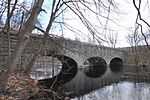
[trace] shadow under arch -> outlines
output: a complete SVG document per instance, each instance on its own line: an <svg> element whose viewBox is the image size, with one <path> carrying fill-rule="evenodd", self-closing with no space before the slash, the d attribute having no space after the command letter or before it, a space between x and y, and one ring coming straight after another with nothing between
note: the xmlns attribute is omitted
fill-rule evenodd
<svg viewBox="0 0 150 100"><path fill-rule="evenodd" d="M91 57L87 59L86 64L88 64L88 67L86 68L85 69L85 75L91 78L97 78L103 75L106 71L107 67L107 63L106 62L103 58L99 57ZM88 60L88 63L87 62Z"/></svg>
<svg viewBox="0 0 150 100"><path fill-rule="evenodd" d="M117 58L113 58L110 62L110 67L111 71L117 73L122 72L123 68L123 60L121 58L115 57Z"/></svg>
<svg viewBox="0 0 150 100"><path fill-rule="evenodd" d="M51 78L46 79L38 80L39 81L38 85L41 85L45 87L45 88L49 88L56 87L60 86L70 81L76 76L78 68L77 69L77 65L76 61L71 58L67 56L61 55L56 55L53 57L56 57L60 62L61 60L62 66L62 68L59 74Z"/></svg>

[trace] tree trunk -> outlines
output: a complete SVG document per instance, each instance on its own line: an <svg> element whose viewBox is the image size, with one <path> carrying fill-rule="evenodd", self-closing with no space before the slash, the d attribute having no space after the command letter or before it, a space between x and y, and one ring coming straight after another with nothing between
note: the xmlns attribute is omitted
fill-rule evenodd
<svg viewBox="0 0 150 100"><path fill-rule="evenodd" d="M1 90L1 87L4 87L8 79L10 73L12 73L16 68L19 61L19 59L21 55L21 54L25 47L28 41L32 31L34 29L36 20L41 10L42 5L44 1L45 0L38 0L35 4L33 8L32 9L31 15L30 16L23 26L21 28L19 31L20 38L15 50L12 54L8 61L8 65L5 67L7 67L6 69L8 70L0 72L0 73L4 75L0 76L1 77L0 81L4 84L0 87Z"/></svg>
<svg viewBox="0 0 150 100"><path fill-rule="evenodd" d="M43 30L37 27L37 29L41 31L43 33L44 33L42 41L40 46L36 52L35 52L33 57L29 63L28 64L26 70L25 68L25 72L28 76L30 72L30 70L34 64L36 60L36 59L41 52L46 43L46 42L48 38L49 36L50 38L49 33L49 32L51 28L52 24L56 17L55 16L58 10L59 5L58 7L59 3L60 5L60 0L58 3L56 7L56 10L54 11L53 12L55 4L55 0L53 0L53 2L51 14L50 19L48 25L45 32L44 30Z"/></svg>
<svg viewBox="0 0 150 100"><path fill-rule="evenodd" d="M36 52L35 52L33 57L26 67L24 71L28 76L30 72L30 71L36 60L36 59L42 50L46 43L48 37L49 37L48 33L44 33L42 41L40 46Z"/></svg>

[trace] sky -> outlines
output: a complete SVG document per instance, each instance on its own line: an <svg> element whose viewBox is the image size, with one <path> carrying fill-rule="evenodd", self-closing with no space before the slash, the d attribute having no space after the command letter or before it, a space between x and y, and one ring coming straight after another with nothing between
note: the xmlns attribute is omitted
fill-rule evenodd
<svg viewBox="0 0 150 100"><path fill-rule="evenodd" d="M119 14L111 11L109 16L111 20L108 20L108 23L107 28L109 28L112 30L110 31L106 31L102 28L101 24L102 22L102 24L104 27L107 19L99 17L98 17L100 21L101 23L98 22L96 15L90 12L89 12L82 7L85 11L83 11L83 13L88 19L92 24L91 26L96 28L96 31L98 31L100 35L98 36L102 39L107 41L110 39L107 37L111 37L111 34L116 34L113 36L117 35L117 42L116 47L125 47L130 46L126 39L127 35L132 33L131 30L134 30L135 26L136 16L137 16L137 12L132 2L132 0L114 0L118 10L116 11L120 12ZM68 24L69 29L60 25L61 24L53 24L53 26L50 32L50 33L54 34L75 40L75 39L78 40L85 42L93 42L93 38L91 34L83 24L79 18L70 10L66 10L66 11L62 13L58 19L56 21L60 22L59 21L64 22ZM40 13L39 17L38 17L41 22L43 29L45 29L48 23L49 19L52 2L52 0L45 0L43 6L44 10L45 8L46 13L44 12ZM142 17L148 21L148 22L150 21L149 18L150 12L148 12L147 7L146 9L145 2L147 0L142 0L142 7L141 11L142 13ZM108 12L102 10L100 14L105 15L103 16L108 16ZM106 42L102 42L102 45L109 46L110 46L110 44ZM31 0L26 0L27 2L31 2ZM94 9L94 7L90 5L91 8ZM108 3L104 0L101 0L106 3ZM62 21L62 17L64 20ZM19 0L21 1L23 0Z"/></svg>
<svg viewBox="0 0 150 100"><path fill-rule="evenodd" d="M118 5L118 9L120 9L121 14L117 15L117 14L110 13L110 19L111 19L116 22L115 23L111 21L108 21L109 26L113 31L114 29L113 33L117 34L118 36L117 40L118 38L117 45L115 46L120 47L129 46L129 45L126 40L126 37L129 32L130 32L129 29L130 27L134 27L135 23L136 13L136 11L134 7L130 2L129 4L129 1L132 2L131 0L124 0L120 1L116 0L116 2ZM79 30L80 30L88 36L90 35L90 34L84 26L82 25L81 21L71 20L67 22L70 24L74 27L78 29ZM97 20L94 21L94 17L96 19L94 16L96 16L91 14L90 17L91 17L90 21L96 24L96 25L100 25L98 24L97 24ZM67 16L70 16L70 20L72 18L77 19L75 15L73 13L69 12L68 12ZM77 38L79 38L79 40L84 41L82 40L86 41L90 41L88 39L87 40L85 35ZM103 34L101 35L105 35L103 29L98 28L97 30L101 33ZM69 31L65 30L66 36L68 38L70 38L70 36ZM106 19L100 18L101 21L104 25L106 21ZM73 38L77 36L79 35L77 33L74 37L72 36L71 38ZM107 46L108 45L107 42L102 43ZM107 13L107 12L103 12L106 13L106 14L103 14L107 16ZM105 38L106 37L102 38L105 39ZM84 32L83 30L84 28Z"/></svg>
<svg viewBox="0 0 150 100"><path fill-rule="evenodd" d="M110 18L116 22L108 21L109 27L115 31L112 32L118 35L118 36L117 40L118 38L117 45L115 46L120 47L129 46L129 45L126 40L126 37L129 32L130 32L129 29L130 27L134 27L135 23L136 13L136 11L134 7L130 2L133 2L130 0L126 0L120 1L116 0L117 5L120 10L121 14L117 15L118 14L110 14ZM64 13L64 17L67 17L67 19L71 19L72 20L67 20L66 23L69 23L70 26L74 27L74 29L80 30L82 34L78 33L79 34L71 32L66 28L63 29L63 35L67 38L75 39L79 39L81 41L87 42L92 41L92 37L90 33L88 31L84 26L82 23L75 14L70 11L68 11ZM88 15L90 21L98 26L100 25L98 23L97 25L97 20L93 20L96 19L94 14L91 14L90 17ZM106 19L100 18L101 21L104 25L106 21L105 21ZM102 33L105 33L104 32L104 30L99 28L97 30ZM107 46L108 45L107 42L102 43ZM107 12L104 12L103 15L107 15ZM54 34L60 34L60 32L56 33ZM91 37L89 41L89 36ZM105 39L105 38L106 37L102 38ZM56 30L55 32L57 32ZM101 34L103 35L105 34Z"/></svg>

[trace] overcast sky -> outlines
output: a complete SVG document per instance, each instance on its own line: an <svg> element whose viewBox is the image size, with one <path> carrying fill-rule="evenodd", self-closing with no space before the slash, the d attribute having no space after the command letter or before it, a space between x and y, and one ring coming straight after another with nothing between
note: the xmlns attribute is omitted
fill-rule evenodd
<svg viewBox="0 0 150 100"><path fill-rule="evenodd" d="M129 46L126 39L127 35L131 33L130 29L134 29L135 25L135 22L137 14L136 10L133 5L132 0L114 0L116 5L117 5L119 10L120 14L118 14L111 12L109 16L112 21L110 19L108 22L108 28L110 28L114 31L110 31L113 33L117 33L118 37L117 45L115 46L119 47L122 47ZM88 30L87 30L79 19L74 13L69 10L68 10L63 13L63 17L67 19L67 20L64 21L70 26L74 28L75 30L70 31L68 28L62 28L62 31L60 27L60 25L57 25L52 28L51 33L58 34L56 35L61 35L63 34L66 38L70 38L73 39L77 38L82 41L86 42L89 41L89 36L92 40L92 37ZM48 13L44 13L44 12L40 14L39 19L40 19L42 23L44 28L46 28L46 26L48 23L51 7L51 1L53 0L45 0L43 7L46 11ZM147 0L142 0L142 6L143 8L141 10L142 14L142 18L143 17L148 21L149 17L148 17L150 13L148 11L145 5L145 1ZM87 13L88 16L90 21L93 23L93 26L95 23L95 27L100 25L97 20L95 16L90 13L89 14ZM103 29L99 28L96 29L101 33L103 39L105 39L104 34L105 33ZM104 24L106 23L106 19L100 18L100 21ZM109 13L105 12L104 11L103 15L107 15ZM106 43L102 43L107 46L108 44ZM77 33L72 32L72 31L76 31ZM109 31L105 32L108 33L108 32ZM62 16L61 14L60 16Z"/></svg>
<svg viewBox="0 0 150 100"><path fill-rule="evenodd" d="M112 21L108 21L108 27L110 27L113 31L114 29L113 33L117 33L118 34L118 38L117 47L121 47L128 46L130 45L126 42L126 40L125 36L126 37L128 33L130 33L129 29L130 27L134 27L135 26L136 12L136 11L132 3L132 0L115 0L117 4L118 8L119 9L121 13L118 16L117 14L112 12L111 14L110 12L110 19L114 20ZM77 37L82 41L88 41L87 37L85 37L90 35L90 34L81 22L72 12L68 12L64 15L68 17L68 19L75 19L73 20L68 20L69 25L70 25L75 28L83 32L85 34L80 36L79 34L74 34L74 37L72 34L74 33L72 33L66 29L65 31L64 29L64 33L67 38L73 38L77 36L79 36L81 37ZM96 24L96 25L100 25L98 24L97 24L97 20L94 15L91 14L90 17L91 22ZM106 19L100 18L101 22L103 22L105 25ZM98 28L99 32L103 33L105 31L102 29ZM106 43L102 43L107 46L108 44ZM106 11L106 15L107 17L107 13ZM103 15L105 15L104 13ZM105 40L105 37L104 38Z"/></svg>

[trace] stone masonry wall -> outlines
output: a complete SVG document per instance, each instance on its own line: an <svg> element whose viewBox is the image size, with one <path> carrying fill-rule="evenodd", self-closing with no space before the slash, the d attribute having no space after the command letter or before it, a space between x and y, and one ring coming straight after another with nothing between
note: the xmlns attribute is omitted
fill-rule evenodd
<svg viewBox="0 0 150 100"><path fill-rule="evenodd" d="M108 65L109 63L113 58L118 57L125 61L125 54L123 51L114 49L112 48L104 47L96 45L93 45L86 43L75 41L68 40L63 38L49 38L43 50L39 56L48 56L53 54L54 53L57 55L64 55L72 58L76 61L79 66L83 66L84 61L91 57L95 57L97 56L102 57L106 61ZM42 39L42 35L32 34L29 41L20 58L20 60L18 64L18 69L24 69L30 61L36 51L37 51L40 46ZM3 43L2 44L0 48L0 67L3 68L7 68L4 66L6 66L8 61L9 55L9 47L8 38L7 34L5 34ZM10 37L10 42L11 54L15 50L17 43L19 40L19 34L14 33L16 32L11 32Z"/></svg>
<svg viewBox="0 0 150 100"><path fill-rule="evenodd" d="M22 69L26 67L26 66L29 62L33 56L34 54L40 46L42 39L42 35L32 35L30 38L30 39L21 56L20 60L18 64L18 69ZM5 67L7 64L9 56L9 48L8 37L5 33L4 35L4 39L0 48L0 66L1 68L5 68ZM44 46L43 50L40 55L47 55L51 53L49 52L55 52L53 51L58 48L55 47L57 47L55 43L50 41L51 40L48 40L45 47ZM10 42L11 54L12 54L16 47L17 43L19 40L19 35L15 33L11 33L10 36Z"/></svg>

